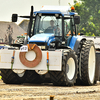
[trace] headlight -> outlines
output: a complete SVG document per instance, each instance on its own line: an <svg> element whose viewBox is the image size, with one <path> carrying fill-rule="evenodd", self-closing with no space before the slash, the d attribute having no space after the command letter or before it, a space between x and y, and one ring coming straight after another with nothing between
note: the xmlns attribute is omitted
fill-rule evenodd
<svg viewBox="0 0 100 100"><path fill-rule="evenodd" d="M46 47L45 46L41 46L41 49L46 49Z"/></svg>
<svg viewBox="0 0 100 100"><path fill-rule="evenodd" d="M55 45L55 43L50 43L50 46L54 47Z"/></svg>
<svg viewBox="0 0 100 100"><path fill-rule="evenodd" d="M39 46L40 49L46 49L46 46Z"/></svg>

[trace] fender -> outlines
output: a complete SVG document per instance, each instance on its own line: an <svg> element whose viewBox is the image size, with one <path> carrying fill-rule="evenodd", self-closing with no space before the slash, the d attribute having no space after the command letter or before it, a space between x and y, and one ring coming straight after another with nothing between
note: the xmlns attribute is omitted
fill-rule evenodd
<svg viewBox="0 0 100 100"><path fill-rule="evenodd" d="M68 38L71 40L68 41L70 41L69 45L73 51L74 49L74 48L77 38L77 36L73 36Z"/></svg>
<svg viewBox="0 0 100 100"><path fill-rule="evenodd" d="M84 40L86 40L86 38L81 36L72 36L70 42L69 47L70 45L71 49L75 51L76 53L77 51L77 50L81 41Z"/></svg>
<svg viewBox="0 0 100 100"><path fill-rule="evenodd" d="M86 38L81 36L77 36L77 39L74 46L73 50L76 52L77 52L79 45L82 40L86 40Z"/></svg>

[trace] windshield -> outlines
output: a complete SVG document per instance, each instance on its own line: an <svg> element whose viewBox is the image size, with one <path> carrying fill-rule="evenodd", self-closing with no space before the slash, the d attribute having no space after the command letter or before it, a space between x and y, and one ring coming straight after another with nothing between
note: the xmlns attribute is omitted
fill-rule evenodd
<svg viewBox="0 0 100 100"><path fill-rule="evenodd" d="M49 34L47 33L52 34L53 34L57 36L62 36L62 26L61 28L62 24L62 19L61 18L57 18L54 16L41 16L41 17L37 15L34 29L34 34Z"/></svg>

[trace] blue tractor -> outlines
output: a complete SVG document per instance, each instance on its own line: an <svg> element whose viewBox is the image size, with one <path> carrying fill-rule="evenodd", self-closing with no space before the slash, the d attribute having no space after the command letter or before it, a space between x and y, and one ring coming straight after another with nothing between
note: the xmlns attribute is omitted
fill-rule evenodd
<svg viewBox="0 0 100 100"><path fill-rule="evenodd" d="M16 73L18 81L21 79L27 80L26 82L36 82L42 80L40 79L42 76L42 79L45 78L43 74L49 74L51 82L55 85L59 85L63 86L68 85L66 86L71 86L75 84L91 85L95 84L98 79L98 69L96 65L96 56L94 43L92 40L88 40L84 37L80 36L77 35L77 26L80 22L80 17L75 11L74 7L71 8L67 6L45 6L39 11L33 12L33 7L32 5L30 16L18 16L24 18L29 18L30 20L28 28L27 35L24 40L23 45L27 45L27 44L32 45L34 46L29 46L34 48L35 45L39 47L39 48L42 52L42 58L37 50L36 51L34 50L37 56L35 58L36 61L41 58L42 60L39 62L43 62L44 59L44 65L42 64L41 63L41 68L40 69L29 69L25 71L23 76L18 75L18 73ZM12 21L16 23L18 15L13 13L12 17ZM0 71L2 72L0 73L5 73L8 77L6 69L4 69ZM6 79L4 78L4 74L2 74L3 79L6 80L3 82L7 83ZM47 54L46 60L45 57L44 52L48 53ZM33 66L37 67L37 65L34 65L36 62L34 61L33 65ZM58 57L59 53L61 51L60 58ZM47 69L43 68L42 67L46 65ZM18 43L18 47L22 47L22 43L20 46ZM62 67L57 66L58 63L58 66L60 62L61 66ZM32 67L30 61L30 65L25 65ZM10 80L9 83L13 83ZM26 61L25 63L22 64L26 64ZM15 74L14 72L13 77ZM24 80L22 83L25 82ZM56 60L59 59L61 60ZM52 66L53 63L53 68Z"/></svg>

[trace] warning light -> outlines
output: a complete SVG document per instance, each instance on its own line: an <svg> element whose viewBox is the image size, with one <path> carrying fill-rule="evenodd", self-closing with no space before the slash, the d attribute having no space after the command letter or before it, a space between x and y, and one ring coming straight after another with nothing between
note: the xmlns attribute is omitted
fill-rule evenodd
<svg viewBox="0 0 100 100"><path fill-rule="evenodd" d="M23 34L20 35L23 36Z"/></svg>
<svg viewBox="0 0 100 100"><path fill-rule="evenodd" d="M74 7L71 7L71 10L72 12L76 10L75 9Z"/></svg>
<svg viewBox="0 0 100 100"><path fill-rule="evenodd" d="M80 33L77 34L80 35Z"/></svg>
<svg viewBox="0 0 100 100"><path fill-rule="evenodd" d="M27 35L27 33L24 33L24 35Z"/></svg>

